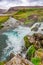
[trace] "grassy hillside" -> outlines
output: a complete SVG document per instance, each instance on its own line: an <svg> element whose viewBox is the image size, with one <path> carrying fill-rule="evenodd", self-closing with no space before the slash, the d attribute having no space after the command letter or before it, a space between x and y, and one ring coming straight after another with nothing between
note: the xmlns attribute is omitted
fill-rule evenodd
<svg viewBox="0 0 43 65"><path fill-rule="evenodd" d="M43 8L24 8L24 9L20 9L11 13L10 17L12 15L14 19L14 18L24 23L24 24L29 24L29 22L43 22ZM2 23L6 22L8 19L9 18L9 15L10 13L7 16L0 16L0 28L2 28L3 26L1 26ZM13 14L12 14L13 13Z"/></svg>
<svg viewBox="0 0 43 65"><path fill-rule="evenodd" d="M0 16L0 30L3 26L1 24L7 21L9 17L10 16Z"/></svg>
<svg viewBox="0 0 43 65"><path fill-rule="evenodd" d="M4 21L8 20L9 16L0 16L0 24L6 22Z"/></svg>
<svg viewBox="0 0 43 65"><path fill-rule="evenodd" d="M28 9L22 9L16 12L13 16L15 18L25 23L25 24L29 24L27 23L34 21L36 22L39 21L39 22L43 21L43 8L30 8Z"/></svg>

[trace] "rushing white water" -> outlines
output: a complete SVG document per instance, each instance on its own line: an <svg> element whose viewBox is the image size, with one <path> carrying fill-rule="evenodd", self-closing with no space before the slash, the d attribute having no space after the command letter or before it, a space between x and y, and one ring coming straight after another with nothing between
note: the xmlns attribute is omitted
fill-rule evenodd
<svg viewBox="0 0 43 65"><path fill-rule="evenodd" d="M21 52L24 46L24 42L23 37L28 34L30 35L34 33L35 32L30 30L36 25L36 23L31 27L32 28L26 27L18 26L16 29L8 31L3 33L3 35L5 35L9 38L6 40L7 46L3 51L4 53L1 59L6 59L7 56L11 53L17 54ZM43 33L43 31L40 30L43 28L43 23L41 23L41 25L36 33L39 32ZM37 23L37 25L38 24L40 23Z"/></svg>
<svg viewBox="0 0 43 65"><path fill-rule="evenodd" d="M3 33L3 35L7 35L8 39L7 41L6 39L6 42L8 46L4 49L4 54L2 58L3 59L4 57L4 59L11 53L17 54L21 52L24 46L24 44L23 37L28 34L30 34L30 30L31 32L30 28L26 27L19 26L19 27L14 30Z"/></svg>

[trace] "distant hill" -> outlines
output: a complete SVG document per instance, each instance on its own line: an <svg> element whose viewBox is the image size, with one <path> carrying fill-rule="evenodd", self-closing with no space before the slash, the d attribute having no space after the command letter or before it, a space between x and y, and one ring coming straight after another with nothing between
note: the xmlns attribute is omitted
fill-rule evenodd
<svg viewBox="0 0 43 65"><path fill-rule="evenodd" d="M18 6L14 7L10 7L8 10L4 9L0 9L0 14L6 13L10 13L10 14L19 10L22 9L34 8L43 8L43 6Z"/></svg>
<svg viewBox="0 0 43 65"><path fill-rule="evenodd" d="M8 10L4 9L0 9L0 14L2 14L6 12Z"/></svg>
<svg viewBox="0 0 43 65"><path fill-rule="evenodd" d="M22 9L33 8L43 8L43 6L15 6L17 7L13 7L9 8L9 10L7 12L11 13L15 11L19 11L17 10Z"/></svg>

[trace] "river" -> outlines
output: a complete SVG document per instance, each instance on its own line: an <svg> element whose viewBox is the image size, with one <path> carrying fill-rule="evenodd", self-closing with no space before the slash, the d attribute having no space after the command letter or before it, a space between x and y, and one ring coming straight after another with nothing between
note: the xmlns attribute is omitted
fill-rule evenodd
<svg viewBox="0 0 43 65"><path fill-rule="evenodd" d="M31 30L36 24L40 24L38 23L36 23L31 27L18 26L18 27L12 30L11 29L7 31L2 33L2 35L0 35L0 60L5 60L7 57L8 56L12 53L17 54L21 52L25 45L24 46L24 42L23 37L28 34L31 35L34 33L38 33L36 32L40 33L39 32L43 34L43 31L40 29L43 29L43 22L42 22L40 27L39 27L38 31L31 31Z"/></svg>

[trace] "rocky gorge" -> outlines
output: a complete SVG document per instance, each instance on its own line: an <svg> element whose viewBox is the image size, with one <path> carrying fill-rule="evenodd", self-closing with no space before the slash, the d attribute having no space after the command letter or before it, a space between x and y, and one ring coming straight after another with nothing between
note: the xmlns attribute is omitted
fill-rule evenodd
<svg viewBox="0 0 43 65"><path fill-rule="evenodd" d="M34 23L31 27L27 26L24 26L23 23L19 23L16 19L10 18L8 21L3 24L1 24L5 27L1 30L0 31L1 35L0 36L0 43L1 41L0 47L2 43L3 44L2 47L0 49L0 60L5 62L3 63L1 64L4 65L4 64L7 65L19 65L17 64L22 65L43 65L43 29L42 31L43 27L43 22L38 23L40 22L38 22ZM3 40L3 43L2 42Z"/></svg>

